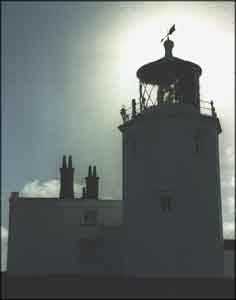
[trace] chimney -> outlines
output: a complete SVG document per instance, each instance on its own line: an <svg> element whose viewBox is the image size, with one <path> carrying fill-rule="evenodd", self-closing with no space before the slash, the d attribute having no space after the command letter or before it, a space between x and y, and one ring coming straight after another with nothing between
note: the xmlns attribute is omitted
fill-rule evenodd
<svg viewBox="0 0 236 300"><path fill-rule="evenodd" d="M93 169L93 177L96 177L96 166L94 166Z"/></svg>
<svg viewBox="0 0 236 300"><path fill-rule="evenodd" d="M67 168L66 163L66 157L67 156L63 155L62 168L65 169Z"/></svg>
<svg viewBox="0 0 236 300"><path fill-rule="evenodd" d="M99 176L98 178L97 173L96 166L93 167L93 174L92 173L92 167L90 166L89 165L88 173L88 177L85 178L86 182L86 197L92 199L98 199L98 187Z"/></svg>
<svg viewBox="0 0 236 300"><path fill-rule="evenodd" d="M67 156L63 155L62 166L62 168L60 168L60 176L61 174L60 183L60 197L61 199L70 198L68 199L74 198L74 169L72 165L72 157L70 154L68 162L68 168L66 162L66 157Z"/></svg>
<svg viewBox="0 0 236 300"><path fill-rule="evenodd" d="M9 201L12 201L13 199L13 201L18 199L19 197L19 192L12 192L10 196Z"/></svg>
<svg viewBox="0 0 236 300"><path fill-rule="evenodd" d="M68 168L70 169L74 168L72 166L72 157L70 154L68 164Z"/></svg>
<svg viewBox="0 0 236 300"><path fill-rule="evenodd" d="M93 167L89 166L88 173L88 177L91 177L92 175L92 170L91 172L92 168Z"/></svg>

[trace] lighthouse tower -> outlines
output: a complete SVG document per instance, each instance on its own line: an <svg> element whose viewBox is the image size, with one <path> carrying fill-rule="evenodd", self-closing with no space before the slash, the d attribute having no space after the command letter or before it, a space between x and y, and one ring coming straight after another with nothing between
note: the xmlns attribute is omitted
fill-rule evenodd
<svg viewBox="0 0 236 300"><path fill-rule="evenodd" d="M139 101L133 99L131 110L121 109L123 124L118 127L122 133L123 153L123 214L125 259L124 264L125 272L131 275L184 276L217 276L223 272L223 238L218 137L221 132L221 127L212 102L200 101L199 90L199 78L202 72L201 68L197 64L174 57L172 52L174 44L168 37L164 43L165 53L163 58L140 67L136 73L139 80Z"/></svg>

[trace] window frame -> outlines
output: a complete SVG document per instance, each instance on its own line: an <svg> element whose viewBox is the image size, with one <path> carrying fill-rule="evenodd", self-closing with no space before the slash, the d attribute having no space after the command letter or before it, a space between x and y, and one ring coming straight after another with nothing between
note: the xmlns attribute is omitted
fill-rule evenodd
<svg viewBox="0 0 236 300"><path fill-rule="evenodd" d="M80 217L80 225L83 226L94 226L98 225L98 210L94 209L88 209L84 211L83 212ZM91 221L91 215L94 214L93 217L95 221ZM89 217L90 214L90 219ZM86 219L87 217L87 221Z"/></svg>
<svg viewBox="0 0 236 300"><path fill-rule="evenodd" d="M161 209L163 213L171 213L173 210L173 198L171 193L167 191L164 191L160 193L160 201Z"/></svg>

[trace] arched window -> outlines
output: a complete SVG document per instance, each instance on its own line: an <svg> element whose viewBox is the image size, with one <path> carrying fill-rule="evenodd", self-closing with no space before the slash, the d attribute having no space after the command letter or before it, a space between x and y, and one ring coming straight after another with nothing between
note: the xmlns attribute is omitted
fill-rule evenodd
<svg viewBox="0 0 236 300"><path fill-rule="evenodd" d="M160 199L161 208L164 213L170 213L172 211L173 207L173 200L170 194L166 193L162 193L164 194L161 194Z"/></svg>

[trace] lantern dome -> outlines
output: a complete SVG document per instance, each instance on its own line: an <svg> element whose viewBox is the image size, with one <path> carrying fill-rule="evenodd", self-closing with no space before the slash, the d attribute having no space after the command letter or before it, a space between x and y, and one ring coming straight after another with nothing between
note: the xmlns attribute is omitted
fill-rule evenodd
<svg viewBox="0 0 236 300"><path fill-rule="evenodd" d="M201 67L196 64L173 56L172 51L174 46L174 42L170 40L168 35L168 39L164 42L165 56L159 60L151 62L142 66L138 69L136 74L140 83L140 97L147 108L147 106L151 99L152 104L169 103L179 103L192 104L199 109L200 105L199 82L199 78L202 72ZM152 85L149 93L148 91L148 86ZM149 100L148 101L144 100L146 95ZM156 87L158 91L155 91L154 87Z"/></svg>
<svg viewBox="0 0 236 300"><path fill-rule="evenodd" d="M139 68L136 73L138 78L142 83L155 85L157 84L168 85L183 77L194 76L199 77L202 72L201 68L197 64L172 56L172 50L174 46L174 42L169 39L167 39L164 44L165 50L165 56L162 58L144 65Z"/></svg>

